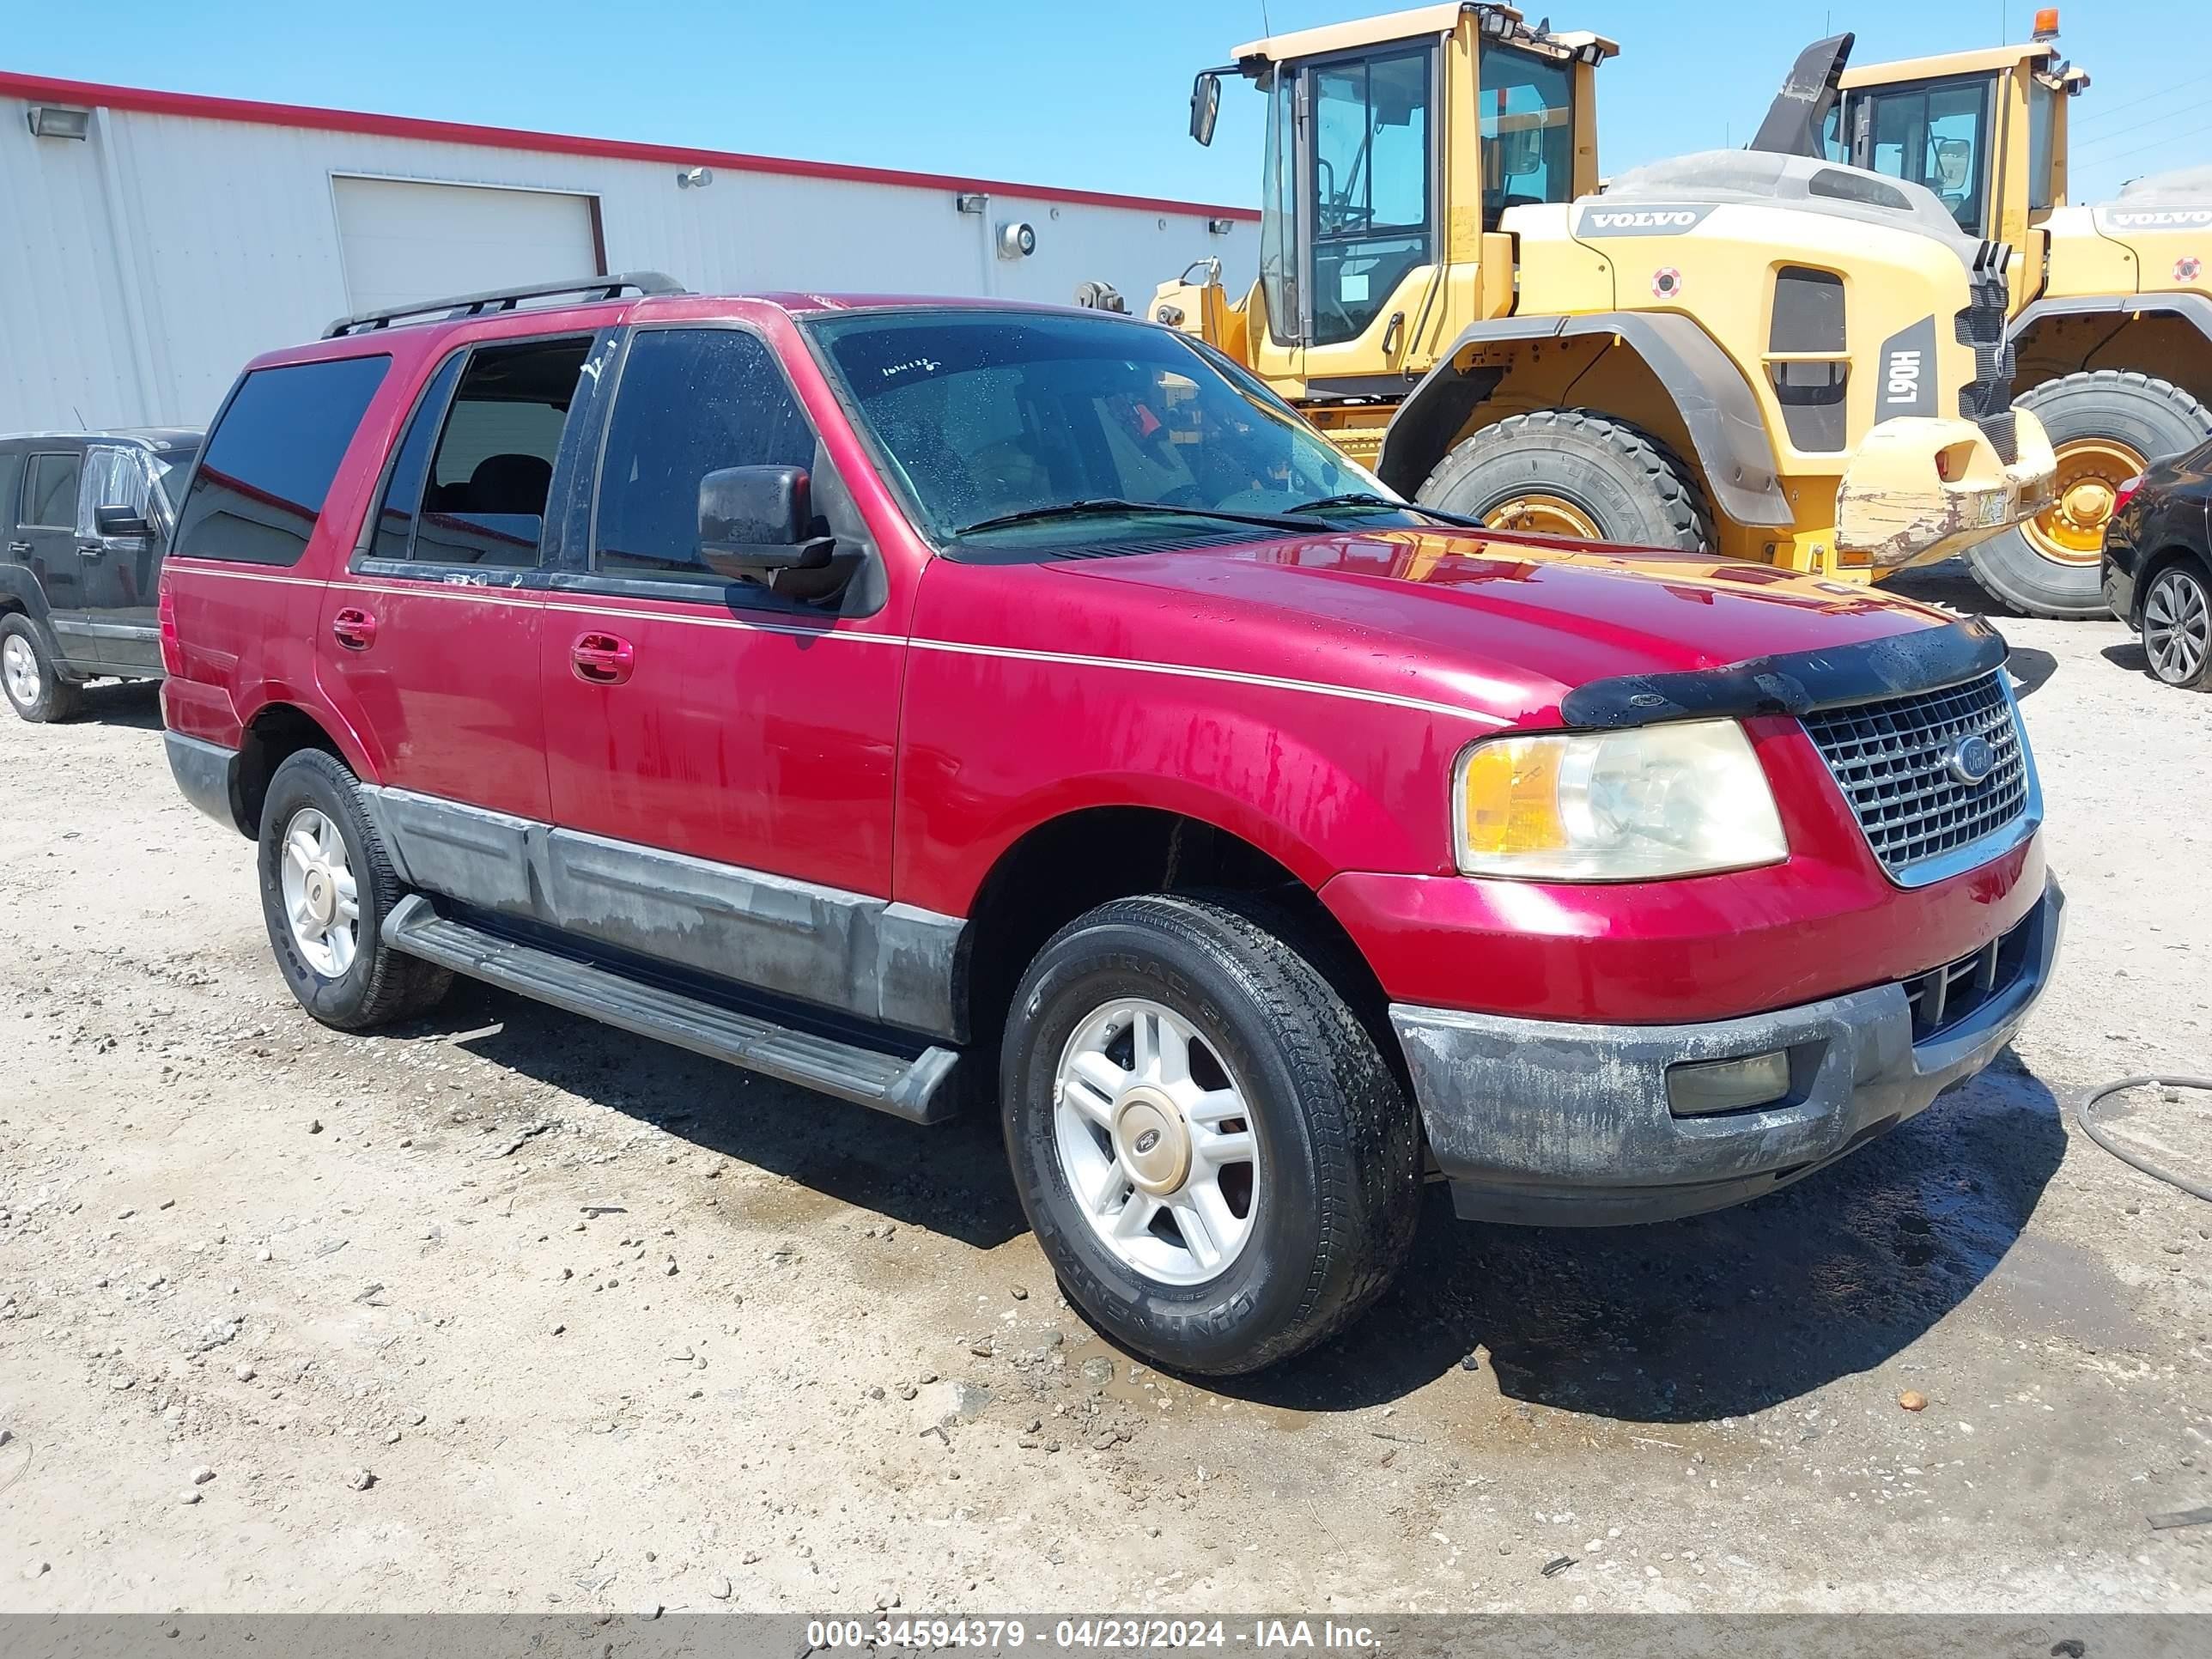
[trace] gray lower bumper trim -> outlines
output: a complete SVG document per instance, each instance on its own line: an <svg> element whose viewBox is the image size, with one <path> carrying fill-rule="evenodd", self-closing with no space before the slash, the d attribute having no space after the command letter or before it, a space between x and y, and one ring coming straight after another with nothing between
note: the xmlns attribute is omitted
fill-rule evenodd
<svg viewBox="0 0 2212 1659"><path fill-rule="evenodd" d="M237 796L237 777L240 757L238 751L171 732L164 732L165 748L171 769L179 790L190 803L234 831L249 836Z"/></svg>
<svg viewBox="0 0 2212 1659"><path fill-rule="evenodd" d="M2025 957L2014 978L1960 1022L1915 1045L1906 989L1895 983L1746 1018L1674 1025L1605 1025L1510 1018L1393 1004L1390 1014L1406 1054L1431 1147L1464 1218L1543 1224L1602 1225L1670 1218L1741 1202L1814 1171L1926 1107L1943 1089L1981 1072L2016 1032L2047 982L2062 927L2064 897L2054 880L2028 919ZM1779 1048L1790 1054L1792 1090L1779 1104L1707 1117L1676 1118L1669 1109L1666 1072L1675 1062L1747 1055Z"/></svg>

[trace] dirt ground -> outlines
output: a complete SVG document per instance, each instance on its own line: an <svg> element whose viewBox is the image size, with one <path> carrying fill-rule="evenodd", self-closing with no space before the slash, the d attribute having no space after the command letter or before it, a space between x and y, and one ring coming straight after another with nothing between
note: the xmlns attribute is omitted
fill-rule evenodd
<svg viewBox="0 0 2212 1659"><path fill-rule="evenodd" d="M185 805L166 773L151 690L112 685L70 726L0 726L0 1610L1156 1609L1160 1610L2212 1609L2212 1525L2154 1530L2145 1516L2212 1503L2212 1208L2136 1173L2090 1143L2072 1115L2086 1089L2130 1072L2212 1072L2212 704L2151 684L2120 626L2007 621L2071 915L2057 984L1996 1069L1836 1169L1746 1208L1665 1226L1582 1234L1461 1226L1432 1192L1412 1271L1378 1310L1336 1345L1263 1377L1213 1390L1159 1376L1102 1343L1064 1305L1021 1219L989 1122L921 1130L465 984L433 1020L369 1040L327 1032L296 1010L270 963L246 844ZM2124 1132L2212 1168L2212 1097L2148 1093ZM1915 590L1972 609L1977 590L1941 570Z"/></svg>

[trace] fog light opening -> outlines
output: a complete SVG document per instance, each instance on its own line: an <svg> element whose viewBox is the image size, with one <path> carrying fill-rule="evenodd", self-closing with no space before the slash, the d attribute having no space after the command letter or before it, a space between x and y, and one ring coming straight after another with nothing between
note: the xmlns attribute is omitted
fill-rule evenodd
<svg viewBox="0 0 2212 1659"><path fill-rule="evenodd" d="M1670 1110L1674 1116L1698 1116L1742 1110L1774 1104L1787 1096L1790 1086L1790 1066L1787 1049L1729 1060L1680 1063L1668 1068L1668 1083Z"/></svg>

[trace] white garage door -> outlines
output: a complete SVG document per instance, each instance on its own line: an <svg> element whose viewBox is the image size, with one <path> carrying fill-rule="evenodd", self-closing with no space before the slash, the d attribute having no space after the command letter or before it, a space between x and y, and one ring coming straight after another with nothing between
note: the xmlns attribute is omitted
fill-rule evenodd
<svg viewBox="0 0 2212 1659"><path fill-rule="evenodd" d="M351 311L384 308L448 295L601 274L593 230L592 198L578 195L340 176L334 181L343 264Z"/></svg>

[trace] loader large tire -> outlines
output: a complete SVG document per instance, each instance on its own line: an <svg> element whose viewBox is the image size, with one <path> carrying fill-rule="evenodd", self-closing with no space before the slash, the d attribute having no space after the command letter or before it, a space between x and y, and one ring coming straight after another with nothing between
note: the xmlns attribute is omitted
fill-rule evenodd
<svg viewBox="0 0 2212 1659"><path fill-rule="evenodd" d="M2039 385L2014 398L2015 406L2033 410L2043 422L2057 457L2059 501L2043 514L1972 549L1968 556L1974 579L1994 597L2021 614L2053 619L2099 618L2110 614L2101 592L2100 558L2104 530L2118 485L2154 461L2193 448L2212 435L2212 409L2168 381L2133 371L2099 370L2072 374Z"/></svg>
<svg viewBox="0 0 2212 1659"><path fill-rule="evenodd" d="M1468 437L1451 451L1417 492L1418 501L1482 520L1494 528L1536 530L1570 537L1692 551L1711 551L1715 543L1711 516L1701 486L1684 462L1656 438L1629 423L1587 409L1561 409L1510 416Z"/></svg>

